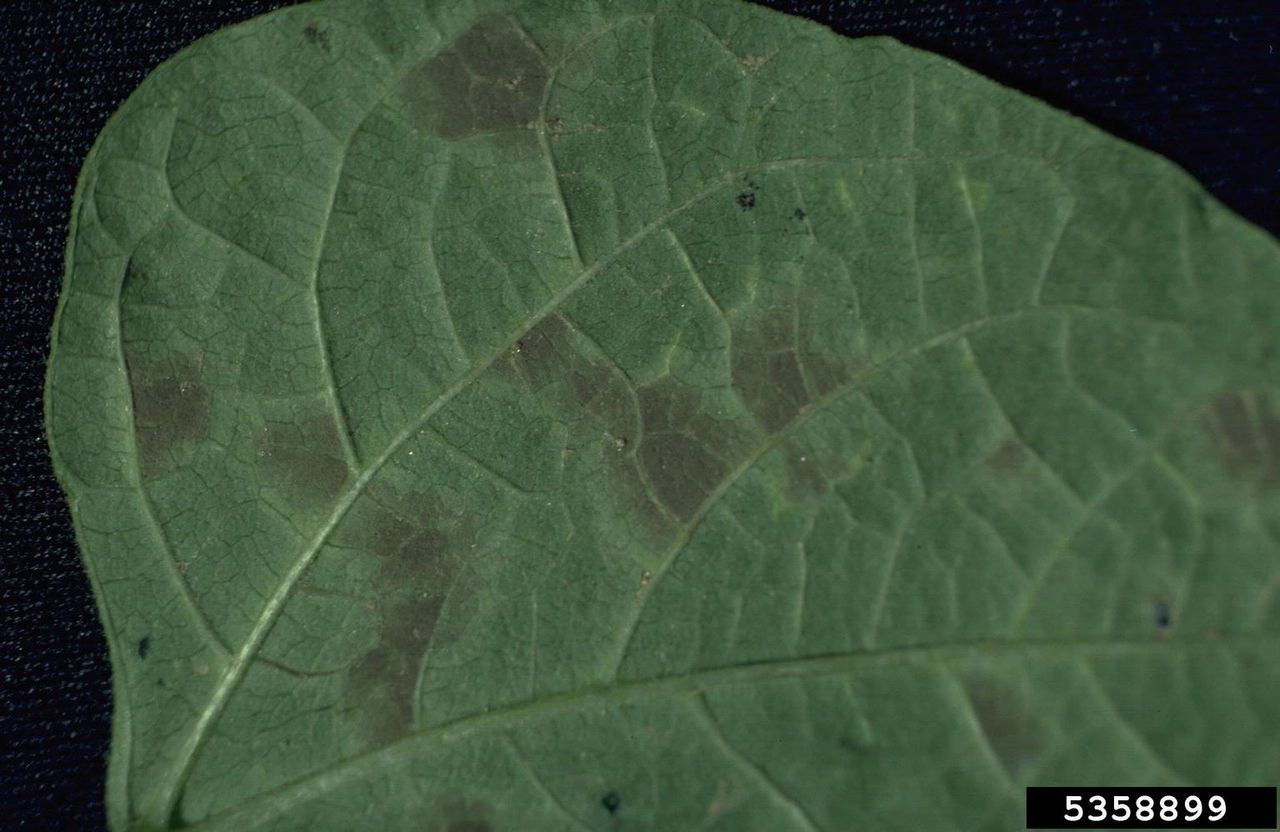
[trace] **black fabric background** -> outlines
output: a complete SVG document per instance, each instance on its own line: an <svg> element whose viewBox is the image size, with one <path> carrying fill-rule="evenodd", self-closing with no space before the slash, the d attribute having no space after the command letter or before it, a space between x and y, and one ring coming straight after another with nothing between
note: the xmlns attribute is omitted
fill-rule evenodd
<svg viewBox="0 0 1280 832"><path fill-rule="evenodd" d="M0 533L0 828L94 830L104 826L102 797L110 711L109 666L89 587L80 567L67 511L52 475L42 435L41 389L50 323L60 285L67 219L78 168L104 122L153 66L199 36L283 3L204 0L100 4L24 2L0 3L0 374L5 416L0 421L0 492L4 521ZM812 17L850 35L885 34L936 51L1176 160L1230 207L1280 235L1279 209L1280 3L1270 0L1179 5L1148 0L941 2L886 1L835 3L765 0L767 5Z"/></svg>

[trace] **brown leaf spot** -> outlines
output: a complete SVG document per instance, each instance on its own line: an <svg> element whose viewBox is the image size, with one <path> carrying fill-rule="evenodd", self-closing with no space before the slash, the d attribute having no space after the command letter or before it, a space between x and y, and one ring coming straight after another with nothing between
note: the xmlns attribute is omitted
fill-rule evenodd
<svg viewBox="0 0 1280 832"><path fill-rule="evenodd" d="M986 459L986 464L989 470L998 475L1005 476L1011 476L1023 473L1030 460L1031 456L1027 448L1015 438L1010 437L1006 439L993 449Z"/></svg>
<svg viewBox="0 0 1280 832"><path fill-rule="evenodd" d="M399 738L412 729L419 666L433 633L444 602L444 594L418 596L394 606L384 614L378 645L359 659L350 671L347 693L350 704L359 709L365 717L372 743L381 745Z"/></svg>
<svg viewBox="0 0 1280 832"><path fill-rule="evenodd" d="M207 437L209 428L210 392L203 380L202 359L183 355L174 355L167 362L151 364L140 360L130 352L126 352L126 365L131 385L134 424L141 472L144 477L154 477L172 470L179 464L192 447Z"/></svg>
<svg viewBox="0 0 1280 832"><path fill-rule="evenodd" d="M792 490L797 496L806 497L818 496L827 493L830 489L830 481L819 460L810 452L788 440L784 445L783 460L792 485Z"/></svg>
<svg viewBox="0 0 1280 832"><path fill-rule="evenodd" d="M304 36L308 42L325 52L328 53L331 47L329 34L328 30L316 21L312 21L307 24L303 31Z"/></svg>
<svg viewBox="0 0 1280 832"><path fill-rule="evenodd" d="M619 500L639 522L641 529L652 538L653 544L660 549L666 546L674 533L672 521L646 486L642 473L642 467L634 455L626 453L626 445L624 441L620 446L610 445L601 460L609 474L612 486Z"/></svg>
<svg viewBox="0 0 1280 832"><path fill-rule="evenodd" d="M1040 733L1033 717L1016 694L1001 685L982 679L971 679L964 682L965 691L982 733L997 758L1014 779L1018 780L1022 772L1035 763L1042 748Z"/></svg>
<svg viewBox="0 0 1280 832"><path fill-rule="evenodd" d="M1203 423L1216 454L1227 473L1235 479L1257 482L1270 488L1280 484L1280 420L1275 411L1271 396L1254 392L1232 391L1221 395L1212 402L1207 411Z"/></svg>
<svg viewBox="0 0 1280 832"><path fill-rule="evenodd" d="M638 389L644 434L637 453L645 475L664 506L683 521L689 521L728 473L729 467L718 450L725 451L725 439L733 426L705 418L699 412L700 393L669 379Z"/></svg>
<svg viewBox="0 0 1280 832"><path fill-rule="evenodd" d="M408 585L434 590L447 586L453 576L455 564L450 534L439 524L431 521L440 519L443 513L438 505L426 499L412 513L384 508L376 509L369 527L367 549L380 560L376 584L381 589L403 588Z"/></svg>
<svg viewBox="0 0 1280 832"><path fill-rule="evenodd" d="M469 590L460 583L460 555L471 549L474 533L464 520L448 513L436 502L422 497L413 504L413 511L402 511L379 504L363 517L362 546L379 560L379 567L372 584L381 602L382 623L377 643L349 669L346 692L349 706L362 714L372 742L380 745L402 736L412 728L419 668L430 646L444 644L456 636L457 632L441 625L440 619L447 599L456 606ZM407 500L388 493L378 493L379 501L411 504Z"/></svg>
<svg viewBox="0 0 1280 832"><path fill-rule="evenodd" d="M775 433L789 423L811 402L848 382L850 370L833 356L812 352L803 352L796 347L798 338L793 316L789 310L777 310L760 321L742 321L735 327L731 368L733 386L748 409L767 432Z"/></svg>
<svg viewBox="0 0 1280 832"><path fill-rule="evenodd" d="M815 352L806 352L799 356L812 390L818 397L824 396L849 383L855 374L866 373L870 368L861 364L855 359L850 360L853 369L831 356Z"/></svg>
<svg viewBox="0 0 1280 832"><path fill-rule="evenodd" d="M540 53L510 17L487 16L408 74L401 85L401 93L419 126L447 139L457 139L483 132L504 131L529 126L537 119L548 75Z"/></svg>
<svg viewBox="0 0 1280 832"><path fill-rule="evenodd" d="M533 390L550 399L565 418L575 419L585 414L596 418L607 431L616 436L625 433L632 423L633 417L626 379L601 356L586 354L585 345L562 316L553 314L546 317L521 338L519 352L512 356L513 363Z"/></svg>
<svg viewBox="0 0 1280 832"><path fill-rule="evenodd" d="M291 494L308 503L328 503L342 491L350 475L334 419L329 414L314 414L304 418L298 424L269 422L258 444L258 456L267 472L288 487Z"/></svg>
<svg viewBox="0 0 1280 832"><path fill-rule="evenodd" d="M425 827L424 832L493 832L494 828L490 819L491 809L482 802L453 797L442 801L434 814Z"/></svg>
<svg viewBox="0 0 1280 832"><path fill-rule="evenodd" d="M733 384L748 408L768 432L775 433L791 421L812 398L806 388L798 357L793 350L777 352L756 352L745 346L734 351L732 365Z"/></svg>

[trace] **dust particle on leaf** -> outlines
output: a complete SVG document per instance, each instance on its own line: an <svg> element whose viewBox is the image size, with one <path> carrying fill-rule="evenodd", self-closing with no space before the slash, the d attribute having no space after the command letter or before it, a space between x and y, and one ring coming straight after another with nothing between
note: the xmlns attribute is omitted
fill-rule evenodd
<svg viewBox="0 0 1280 832"><path fill-rule="evenodd" d="M610 791L601 798L601 804L607 810L610 815L615 814L619 811L621 804L621 798L616 792Z"/></svg>
<svg viewBox="0 0 1280 832"><path fill-rule="evenodd" d="M1175 608L1169 600L1164 598L1158 598L1153 600L1151 604L1152 619L1158 633L1164 634L1170 631L1176 621Z"/></svg>
<svg viewBox="0 0 1280 832"><path fill-rule="evenodd" d="M505 131L529 126L536 121L548 78L548 71L537 48L514 20L505 16L488 16L476 22L472 27L407 74L401 85L401 94L418 126L447 139L458 139L484 132Z"/></svg>

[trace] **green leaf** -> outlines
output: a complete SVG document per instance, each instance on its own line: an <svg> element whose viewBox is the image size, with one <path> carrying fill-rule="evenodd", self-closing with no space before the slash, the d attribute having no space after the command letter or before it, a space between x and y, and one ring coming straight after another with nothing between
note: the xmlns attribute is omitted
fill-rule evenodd
<svg viewBox="0 0 1280 832"><path fill-rule="evenodd" d="M207 37L155 71L104 129L81 174L48 381L48 434L112 650L116 705L107 803L116 830L1021 829L1023 784L1274 784L1280 777L1280 487L1280 258L1274 241L1228 212L1174 166L941 59L883 39L846 40L807 22L738 2L371 3L340 0L289 9Z"/></svg>

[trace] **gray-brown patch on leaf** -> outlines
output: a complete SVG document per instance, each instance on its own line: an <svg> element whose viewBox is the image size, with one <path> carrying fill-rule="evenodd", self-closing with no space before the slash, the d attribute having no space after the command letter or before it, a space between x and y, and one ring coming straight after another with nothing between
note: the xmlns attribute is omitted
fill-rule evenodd
<svg viewBox="0 0 1280 832"><path fill-rule="evenodd" d="M1038 760L1042 749L1042 741L1038 726L1022 699L1015 693L1006 687L986 679L968 679L962 683L975 717L989 747L1015 781Z"/></svg>
<svg viewBox="0 0 1280 832"><path fill-rule="evenodd" d="M531 389L551 402L565 421L575 421L585 415L592 416L611 436L624 436L634 429L637 417L627 380L603 356L591 353L587 342L573 330L568 322L557 313L546 317L520 339L511 357L512 362Z"/></svg>
<svg viewBox="0 0 1280 832"><path fill-rule="evenodd" d="M680 520L689 521L729 472L730 465L727 459L742 456L744 445L739 427L732 422L710 418L701 411L701 393L670 378L638 389L643 431L643 438L637 453L646 479L663 505Z"/></svg>
<svg viewBox="0 0 1280 832"><path fill-rule="evenodd" d="M800 362L816 397L824 396L849 383L855 374L849 367L829 355L813 352L800 353ZM858 367L857 372L865 372L868 368Z"/></svg>
<svg viewBox="0 0 1280 832"><path fill-rule="evenodd" d="M1272 487L1280 483L1280 424L1270 395L1249 391L1231 391L1218 396L1207 409L1203 423L1213 448L1223 467L1232 478L1256 482Z"/></svg>
<svg viewBox="0 0 1280 832"><path fill-rule="evenodd" d="M479 801L455 797L451 797L441 801L422 832L494 832L491 816L492 812L489 806Z"/></svg>
<svg viewBox="0 0 1280 832"><path fill-rule="evenodd" d="M307 24L303 31L304 36L308 42L327 53L330 51L331 47L330 37L328 29L318 22L313 20Z"/></svg>
<svg viewBox="0 0 1280 832"><path fill-rule="evenodd" d="M379 566L375 584L384 589L411 586L432 590L446 587L454 575L460 540L454 540L458 527L453 523L442 523L445 513L436 501L425 499L410 512L379 506L374 509L368 524L367 550L378 558Z"/></svg>
<svg viewBox="0 0 1280 832"><path fill-rule="evenodd" d="M530 126L537 120L549 73L539 52L510 17L489 16L482 19L436 54L408 73L401 85L401 93L418 125L446 139L457 139L480 133L510 130Z"/></svg>
<svg viewBox="0 0 1280 832"><path fill-rule="evenodd" d="M399 738L413 728L417 681L420 665L436 627L444 602L444 593L416 596L393 606L384 613L377 646L362 656L350 669L347 692L349 705L360 710L365 719L371 740L377 746Z"/></svg>
<svg viewBox="0 0 1280 832"><path fill-rule="evenodd" d="M848 381L851 372L833 357L815 353L803 353L796 347L797 337L791 314L780 310L757 322L744 321L735 327L731 368L733 386L747 408L767 432L776 433L789 423L815 399L832 391Z"/></svg>
<svg viewBox="0 0 1280 832"><path fill-rule="evenodd" d="M553 312L541 320L518 340L514 354L517 365L536 389L553 382L571 362L568 352L571 348L569 341L570 331L567 324L559 314Z"/></svg>
<svg viewBox="0 0 1280 832"><path fill-rule="evenodd" d="M989 470L998 475L1005 476L1011 476L1023 473L1026 469L1031 457L1029 450L1016 438L1009 437L996 446L986 458L986 464Z"/></svg>
<svg viewBox="0 0 1280 832"><path fill-rule="evenodd" d="M327 414L314 414L304 418L297 424L274 422L268 424L258 444L258 455L265 470L287 486L291 494L308 503L328 503L342 491L351 473L344 459L342 446L333 417Z"/></svg>
<svg viewBox="0 0 1280 832"><path fill-rule="evenodd" d="M799 362L794 351L774 352L757 352L745 347L734 349L732 367L733 384L747 407L756 417L767 432L775 433L792 420L811 399L805 385Z"/></svg>
<svg viewBox="0 0 1280 832"><path fill-rule="evenodd" d="M811 452L792 441L786 441L782 447L783 461L791 482L791 491L794 496L805 498L819 496L827 493L830 489L830 480L822 462Z"/></svg>
<svg viewBox="0 0 1280 832"><path fill-rule="evenodd" d="M419 668L429 647L453 641L461 624L456 620L451 630L441 618L447 600L454 611L463 605L470 590L461 577L465 573L463 558L474 549L474 529L466 519L448 511L437 501L426 498L408 499L377 488L377 498L360 504L354 524L358 529L353 543L374 556L379 563L372 582L382 620L377 643L348 670L346 693L348 706L362 715L371 743L382 744L404 735L412 726Z"/></svg>
<svg viewBox="0 0 1280 832"><path fill-rule="evenodd" d="M176 354L164 362L152 363L140 360L130 351L126 351L126 366L131 388L134 426L141 473L145 477L157 476L175 468L192 448L208 436L210 416L210 392L203 379L202 358Z"/></svg>
<svg viewBox="0 0 1280 832"><path fill-rule="evenodd" d="M675 528L671 517L647 487L641 472L641 465L634 455L627 452L627 443L621 438L615 438L602 449L601 461L617 499L638 522L641 529L648 535L650 543L657 549L665 548L675 535Z"/></svg>

